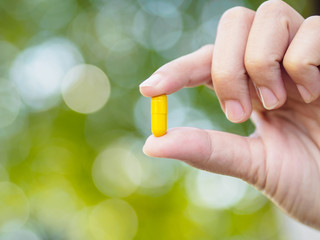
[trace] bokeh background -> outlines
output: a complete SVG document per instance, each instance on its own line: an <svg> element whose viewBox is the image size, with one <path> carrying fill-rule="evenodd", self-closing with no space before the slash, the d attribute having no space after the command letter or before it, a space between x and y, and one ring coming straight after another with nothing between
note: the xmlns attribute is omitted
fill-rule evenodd
<svg viewBox="0 0 320 240"><path fill-rule="evenodd" d="M154 159L143 155L141 150L145 139L150 135L150 100L139 95L138 85L162 64L214 41L218 21L224 11L234 6L245 6L255 10L263 1L231 0L13 0L0 0L0 240L90 240L169 239L204 240L208 239L231 240L285 240L292 239L271 203L256 190L240 180L197 170L180 162L168 159ZM251 123L233 124L227 121L220 108L215 93L203 87L184 89L168 98L168 127L189 126L227 131L243 135L249 135L254 129ZM319 1L292 0L288 3L305 16L316 13L319 8Z"/></svg>

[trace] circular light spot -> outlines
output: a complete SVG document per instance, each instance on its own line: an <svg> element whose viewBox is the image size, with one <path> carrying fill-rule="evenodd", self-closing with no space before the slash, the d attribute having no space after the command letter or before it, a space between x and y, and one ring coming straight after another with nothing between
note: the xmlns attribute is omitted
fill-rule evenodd
<svg viewBox="0 0 320 240"><path fill-rule="evenodd" d="M251 214L257 211L263 207L268 201L267 197L263 195L263 194L253 187L249 185L248 186L245 196L241 199L241 200L232 210L238 214Z"/></svg>
<svg viewBox="0 0 320 240"><path fill-rule="evenodd" d="M116 199L111 199L103 202L97 205L93 210L89 218L89 229L91 233L95 240L115 240L113 239L122 240L128 240L133 238L136 233L138 225L138 221L137 216L133 208L126 202L122 200Z"/></svg>
<svg viewBox="0 0 320 240"><path fill-rule="evenodd" d="M54 38L44 43L26 50L19 55L12 66L10 74L11 78L16 84L22 98L27 105L36 110L42 111L47 110L57 105L60 100L60 86L62 78L68 69L73 66L82 62L83 62L81 54L79 52L71 42L65 39L59 38Z"/></svg>
<svg viewBox="0 0 320 240"><path fill-rule="evenodd" d="M192 46L195 49L197 49L201 47L206 44L211 44L216 35L216 31L219 20L219 17L215 16L204 22L195 30L193 39Z"/></svg>
<svg viewBox="0 0 320 240"><path fill-rule="evenodd" d="M84 64L73 67L70 69L63 79L62 86L62 95L65 102L71 109L77 112L86 114L95 112L101 109L106 103L110 95L110 85L109 80L105 73L100 69L92 65Z"/></svg>
<svg viewBox="0 0 320 240"><path fill-rule="evenodd" d="M84 240L92 239L92 237L89 231L89 216L92 210L92 207L87 207L74 214L68 225L67 234L67 239L71 239Z"/></svg>
<svg viewBox="0 0 320 240"><path fill-rule="evenodd" d="M29 12L32 12L28 18L29 22L31 17L35 22L37 24L43 29L47 31L55 31L61 29L67 25L71 20L76 12L77 8L77 0L52 0L48 1L36 1L38 3L34 10Z"/></svg>
<svg viewBox="0 0 320 240"><path fill-rule="evenodd" d="M140 160L142 172L141 183L138 190L139 194L154 196L159 196L164 194L168 192L176 181L182 176L183 170L184 165L180 162L175 160L170 159L156 158L152 158L145 155L141 150L143 146L144 142L139 139L132 139L131 142L135 142L137 144L133 144L133 150L136 157Z"/></svg>
<svg viewBox="0 0 320 240"><path fill-rule="evenodd" d="M123 40L131 37L131 29L130 29L133 19L135 13L138 8L130 1L118 1L120 0L114 1L108 1L103 7L99 7L99 11L96 17L95 22L95 31L99 41L107 48L110 48L117 44Z"/></svg>
<svg viewBox="0 0 320 240"><path fill-rule="evenodd" d="M190 198L193 203L199 206L215 209L224 209L232 207L238 203L244 196L247 188L247 184L241 180L231 177L212 173L200 170L199 169L193 177L189 178L186 185L189 198Z"/></svg>
<svg viewBox="0 0 320 240"><path fill-rule="evenodd" d="M71 195L67 189L58 188L54 189L50 189L44 190L33 195L31 200L33 211L35 215L41 222L53 227L57 229L63 229L72 217L75 212L76 212L80 206L81 208L81 204L76 197Z"/></svg>
<svg viewBox="0 0 320 240"><path fill-rule="evenodd" d="M182 167L181 163L171 159L156 159L144 156L145 157L141 156L140 159L142 166L143 171L142 180L139 190L139 193L155 196L159 196L168 192L181 174L181 167Z"/></svg>
<svg viewBox="0 0 320 240"><path fill-rule="evenodd" d="M164 0L160 1L156 0L138 0L139 3L143 9L144 10L151 14L155 15L164 16L164 17L171 14L175 11L176 11L179 6L182 2L184 0Z"/></svg>
<svg viewBox="0 0 320 240"><path fill-rule="evenodd" d="M14 121L17 117L20 109L21 103L20 97L13 83L3 79L0 79L0 128L8 126L12 123L14 122Z"/></svg>
<svg viewBox="0 0 320 240"><path fill-rule="evenodd" d="M179 40L174 45L167 49L159 52L160 55L168 61L170 61L173 59L177 58L177 56L182 56L194 51L196 49L194 45L195 31L186 27L189 30L184 30ZM187 16L186 18L184 14L185 19L189 17ZM193 19L189 21L194 21Z"/></svg>
<svg viewBox="0 0 320 240"><path fill-rule="evenodd" d="M96 159L93 166L93 179L95 184L100 191L105 194L112 197L124 197L129 195L134 192L139 185L141 181L141 168L140 163L131 151L127 150L127 147L119 147L115 147L109 148L102 152Z"/></svg>
<svg viewBox="0 0 320 240"><path fill-rule="evenodd" d="M174 45L179 39L182 33L183 24L181 15L178 11L174 11L169 15L165 17L157 17L151 16L141 10L136 13L133 23L133 26L132 30L136 40L142 45L147 48L151 48L157 50L155 51L160 51L168 49Z"/></svg>
<svg viewBox="0 0 320 240"><path fill-rule="evenodd" d="M158 51L164 50L169 48L173 46L179 39L182 33L182 20L180 14L173 15L175 16L164 18L158 18L151 27L151 32L150 30L151 37L151 41L154 49Z"/></svg>
<svg viewBox="0 0 320 240"><path fill-rule="evenodd" d="M4 231L10 231L18 228L22 226L27 220L29 216L29 204L27 199L24 193L21 188L14 184L9 182L1 182L0 185L0 228Z"/></svg>

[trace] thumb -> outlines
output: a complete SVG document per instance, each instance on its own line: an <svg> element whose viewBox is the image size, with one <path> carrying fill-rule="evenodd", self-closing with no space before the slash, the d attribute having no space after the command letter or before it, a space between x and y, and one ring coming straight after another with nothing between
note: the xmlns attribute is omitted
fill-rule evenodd
<svg viewBox="0 0 320 240"><path fill-rule="evenodd" d="M175 128L169 130L167 134L161 137L150 136L147 140L143 148L144 154L155 157L179 159L195 167L212 172L228 175L240 178L254 185L258 185L264 178L264 155L263 145L259 138L245 137L223 132L211 130L205 130L194 128Z"/></svg>

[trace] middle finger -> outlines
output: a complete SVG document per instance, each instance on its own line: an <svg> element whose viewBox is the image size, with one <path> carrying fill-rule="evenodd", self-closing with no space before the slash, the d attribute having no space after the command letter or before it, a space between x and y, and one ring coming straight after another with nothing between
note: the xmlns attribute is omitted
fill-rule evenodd
<svg viewBox="0 0 320 240"><path fill-rule="evenodd" d="M303 17L286 3L280 0L272 0L264 3L259 7L252 25L247 44L245 56L245 67L251 79L257 88L261 100L265 108L270 110L282 106L285 102L287 97L286 92L281 74L281 63L289 44L298 30L303 21Z"/></svg>

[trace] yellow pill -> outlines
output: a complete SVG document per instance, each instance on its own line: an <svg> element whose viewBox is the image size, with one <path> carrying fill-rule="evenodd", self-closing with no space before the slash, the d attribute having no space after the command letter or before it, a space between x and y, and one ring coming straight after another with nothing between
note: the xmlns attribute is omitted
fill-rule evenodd
<svg viewBox="0 0 320 240"><path fill-rule="evenodd" d="M165 95L159 95L161 96L152 97L151 100L151 127L153 135L157 137L163 136L167 131L167 96Z"/></svg>

